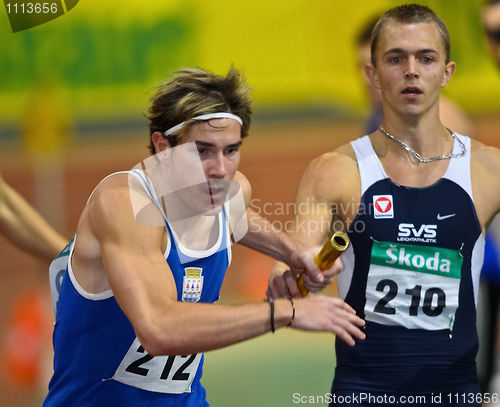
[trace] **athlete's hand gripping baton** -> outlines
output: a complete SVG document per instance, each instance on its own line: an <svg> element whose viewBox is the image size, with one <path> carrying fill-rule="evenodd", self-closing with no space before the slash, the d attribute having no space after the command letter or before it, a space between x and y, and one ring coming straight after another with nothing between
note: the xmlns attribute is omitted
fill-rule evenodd
<svg viewBox="0 0 500 407"><path fill-rule="evenodd" d="M314 261L321 271L329 269L342 252L346 250L350 242L348 236L344 233L339 231L334 233L332 237L325 243L319 252L314 258ZM297 285L302 297L305 297L309 291L301 274L297 280Z"/></svg>

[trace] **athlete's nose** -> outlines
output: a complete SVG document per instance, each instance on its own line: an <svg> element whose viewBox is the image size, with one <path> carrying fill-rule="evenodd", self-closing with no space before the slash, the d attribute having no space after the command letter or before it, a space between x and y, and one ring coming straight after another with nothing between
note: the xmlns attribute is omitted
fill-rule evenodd
<svg viewBox="0 0 500 407"><path fill-rule="evenodd" d="M417 61L416 61L415 57L411 56L407 59L407 60L405 68L405 77L407 78L418 77Z"/></svg>
<svg viewBox="0 0 500 407"><path fill-rule="evenodd" d="M210 161L207 174L208 178L225 178L228 174L226 160L222 152L215 155Z"/></svg>

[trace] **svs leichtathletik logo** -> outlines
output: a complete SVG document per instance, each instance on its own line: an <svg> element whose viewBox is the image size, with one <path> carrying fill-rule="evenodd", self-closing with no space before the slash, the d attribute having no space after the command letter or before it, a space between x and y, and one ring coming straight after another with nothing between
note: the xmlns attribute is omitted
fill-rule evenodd
<svg viewBox="0 0 500 407"><path fill-rule="evenodd" d="M13 33L28 29L45 23L63 15L75 7L79 0L4 0L5 7Z"/></svg>

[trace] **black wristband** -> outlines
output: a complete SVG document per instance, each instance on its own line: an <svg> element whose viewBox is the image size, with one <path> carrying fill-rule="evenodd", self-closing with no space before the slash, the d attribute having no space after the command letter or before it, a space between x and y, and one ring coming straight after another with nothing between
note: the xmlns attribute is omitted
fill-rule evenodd
<svg viewBox="0 0 500 407"><path fill-rule="evenodd" d="M287 327L290 327L292 324L294 320L295 316L295 306L292 297L289 297L289 300L291 304L292 308L292 316L288 324L287 323Z"/></svg>
<svg viewBox="0 0 500 407"><path fill-rule="evenodd" d="M269 301L270 307L270 322L271 332L274 333L275 331L274 311L274 300L271 296L268 301Z"/></svg>

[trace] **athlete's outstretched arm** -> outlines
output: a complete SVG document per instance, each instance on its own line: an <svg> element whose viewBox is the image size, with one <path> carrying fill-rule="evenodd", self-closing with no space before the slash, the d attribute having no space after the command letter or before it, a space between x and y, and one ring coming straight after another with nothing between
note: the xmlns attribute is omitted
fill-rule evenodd
<svg viewBox="0 0 500 407"><path fill-rule="evenodd" d="M289 230L289 234L292 239L302 245L311 249L311 257L315 254L331 233L346 228L348 221L352 219L358 207L359 183L356 163L352 156L353 152L349 146L342 146L337 151L324 154L312 161L306 170L299 184L295 199L296 214L293 225ZM298 292L296 288L294 273L289 272L289 266L279 261L273 269L269 281L268 295L279 297L291 295L297 296ZM307 285L311 291L316 291L332 281L334 276L342 270L342 262L338 259L333 267L323 272L325 279L323 285L317 285L305 275L304 276Z"/></svg>
<svg viewBox="0 0 500 407"><path fill-rule="evenodd" d="M67 242L59 233L55 231L27 201L5 182L0 174L0 232L4 234L10 241L25 251L32 253L45 260L50 261L63 249Z"/></svg>
<svg viewBox="0 0 500 407"><path fill-rule="evenodd" d="M246 213L248 225L248 233L238 242L244 245L260 252L268 255L279 261L284 262L294 275L298 275L303 273L307 274L309 280L323 287L325 278L313 260L314 254L314 250L308 250L308 247L293 239L285 233L277 229L273 224L253 210L250 205L251 189L249 182L244 175L238 172L235 177L235 181L239 183L247 206Z"/></svg>
<svg viewBox="0 0 500 407"><path fill-rule="evenodd" d="M127 177L116 176L111 187L106 187L106 183L95 192L88 205L88 213L91 232L97 241L108 281L118 303L131 322L140 341L150 355L170 354L188 354L216 349L263 334L270 330L270 303L255 303L233 306L178 302L175 281L161 250L164 228L142 225L136 222L131 205L128 187ZM364 323L343 300L319 296L295 300L296 315L292 326L297 329L333 332L350 345L354 345L354 338L365 338L360 328ZM289 299L275 300L275 327L280 328L288 324L292 316L292 308Z"/></svg>

